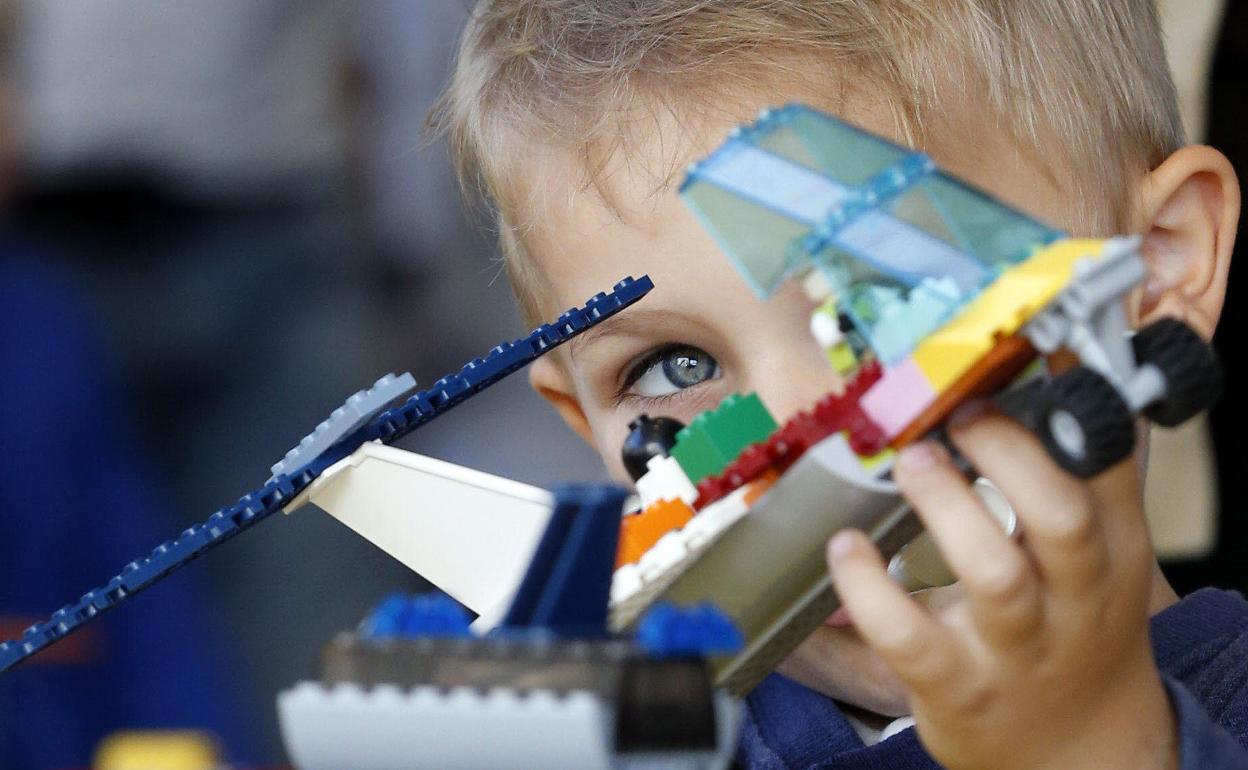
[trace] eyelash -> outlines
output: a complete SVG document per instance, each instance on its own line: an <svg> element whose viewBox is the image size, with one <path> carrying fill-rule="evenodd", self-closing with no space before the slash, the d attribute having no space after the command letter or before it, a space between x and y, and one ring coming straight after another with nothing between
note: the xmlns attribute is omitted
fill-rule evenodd
<svg viewBox="0 0 1248 770"><path fill-rule="evenodd" d="M698 389L696 385L681 389L672 393L656 396L647 396L628 392L652 367L661 363L664 358L674 351L686 348L698 348L684 343L668 343L654 349L632 365L615 395L614 399L617 406L630 402L638 402L671 404L696 393Z"/></svg>

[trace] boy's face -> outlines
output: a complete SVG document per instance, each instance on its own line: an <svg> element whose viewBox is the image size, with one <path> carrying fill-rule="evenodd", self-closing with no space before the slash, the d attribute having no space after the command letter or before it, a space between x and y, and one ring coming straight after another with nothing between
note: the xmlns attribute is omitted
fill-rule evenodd
<svg viewBox="0 0 1248 770"><path fill-rule="evenodd" d="M679 168L713 150L739 121L723 121L690 135L670 123L657 128L648 142L631 148L627 160L617 156L603 174L606 201L592 186L582 189L577 159L543 158L544 200L539 223L524 238L550 302L541 312L550 318L628 275L649 274L656 287L645 300L541 361L534 369L533 382L548 397L554 389L569 399L559 405L568 421L597 448L614 478L627 480L619 453L630 421L640 414L675 417L684 423L734 392L756 391L779 422L810 406L835 385L837 378L810 334L809 319L814 306L793 281L766 302L757 298L669 184L660 188L650 169ZM953 154L928 149L941 167L1060 227L1072 219L1058 190L1036 170L1027 168L1006 144L968 124ZM837 109L850 122L898 140L884 109ZM778 94L757 108L790 101ZM742 110L744 120L757 110Z"/></svg>
<svg viewBox="0 0 1248 770"><path fill-rule="evenodd" d="M618 281L622 276L649 274L656 286L646 299L535 364L531 374L534 386L557 406L569 424L596 447L614 478L628 481L619 452L630 422L640 414L670 416L685 422L734 392L757 392L778 422L813 404L836 384L837 378L808 330L813 305L792 282L766 302L757 298L669 185L657 190L656 177L645 169L680 167L714 149L738 121L724 121L689 136L668 125L657 130L647 145L631 148L628 163L617 157L604 174L605 199L592 187L573 186L582 175L574 158L543 164L544 200L565 202L544 206L539 225L526 234L525 242L551 303L541 311L549 317ZM1058 226L1073 220L1059 191L1037 171L1026 166L1010 148L968 125L954 153L927 150L943 168ZM850 702L886 713L900 708L900 695L850 629L821 629L788 664L786 673ZM896 139L885 109L836 109L844 119ZM791 101L778 93L755 108Z"/></svg>

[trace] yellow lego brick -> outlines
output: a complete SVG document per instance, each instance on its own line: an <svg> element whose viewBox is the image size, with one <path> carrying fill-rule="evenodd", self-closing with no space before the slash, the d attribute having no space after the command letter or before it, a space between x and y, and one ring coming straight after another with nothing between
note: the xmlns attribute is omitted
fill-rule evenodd
<svg viewBox="0 0 1248 770"><path fill-rule="evenodd" d="M847 342L827 349L826 353L829 363L838 374L844 375L851 371L858 363L857 359L851 347Z"/></svg>
<svg viewBox="0 0 1248 770"><path fill-rule="evenodd" d="M916 347L912 355L916 363L938 392L945 390L994 346L1000 337L1011 335L1054 298L1072 279L1075 264L1081 259L1099 257L1105 241L1098 239L1062 239L1038 250L1023 262L1007 270L976 297L948 323L930 335Z"/></svg>
<svg viewBox="0 0 1248 770"><path fill-rule="evenodd" d="M136 730L115 733L104 739L96 750L93 763L94 770L213 770L221 765L221 757L214 740L206 734L195 731L158 731Z"/></svg>

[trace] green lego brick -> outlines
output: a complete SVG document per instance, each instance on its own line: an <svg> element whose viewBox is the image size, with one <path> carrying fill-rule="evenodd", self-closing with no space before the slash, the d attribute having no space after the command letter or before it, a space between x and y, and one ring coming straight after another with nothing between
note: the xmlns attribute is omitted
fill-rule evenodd
<svg viewBox="0 0 1248 770"><path fill-rule="evenodd" d="M744 449L752 444L765 440L778 426L755 392L747 395L734 394L729 396L715 408L698 415L691 423L677 434L677 442L670 452L694 484L709 476L720 473Z"/></svg>

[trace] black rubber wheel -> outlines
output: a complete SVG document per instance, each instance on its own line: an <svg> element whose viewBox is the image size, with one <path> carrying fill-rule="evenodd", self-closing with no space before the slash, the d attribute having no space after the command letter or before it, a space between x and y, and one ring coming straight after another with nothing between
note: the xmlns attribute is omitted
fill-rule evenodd
<svg viewBox="0 0 1248 770"><path fill-rule="evenodd" d="M1152 364L1158 367L1164 377L1167 389L1164 398L1144 409L1144 415L1158 425L1165 427L1177 426L1212 405L1222 393L1222 372L1212 347L1191 328L1177 319L1167 318L1152 323L1138 332L1133 339L1133 346L1138 364Z"/></svg>
<svg viewBox="0 0 1248 770"><path fill-rule="evenodd" d="M1041 391L1042 404L1038 414L1037 429L1049 453L1062 468L1079 477L1090 478L1130 456L1135 440L1133 415L1125 402L1111 383L1095 371L1079 365L1054 378Z"/></svg>

